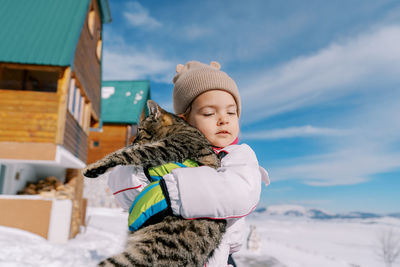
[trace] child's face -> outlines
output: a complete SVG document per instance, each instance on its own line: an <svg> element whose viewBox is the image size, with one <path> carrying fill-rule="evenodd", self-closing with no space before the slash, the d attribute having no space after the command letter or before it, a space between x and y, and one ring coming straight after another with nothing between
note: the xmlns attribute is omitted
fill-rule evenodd
<svg viewBox="0 0 400 267"><path fill-rule="evenodd" d="M237 113L237 105L232 95L226 91L218 90L210 90L198 96L192 104L192 108L186 119L189 124L199 129L213 146L222 147L228 146L237 138L239 131L239 119Z"/></svg>

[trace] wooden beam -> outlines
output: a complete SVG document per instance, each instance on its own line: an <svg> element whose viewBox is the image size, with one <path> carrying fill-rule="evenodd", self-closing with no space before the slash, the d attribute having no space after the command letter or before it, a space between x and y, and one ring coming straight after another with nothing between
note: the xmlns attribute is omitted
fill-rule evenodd
<svg viewBox="0 0 400 267"><path fill-rule="evenodd" d="M56 71L64 71L62 70L66 67L57 66L43 65L23 64L11 63L6 63L2 62L4 63L0 63L0 69L5 68L17 69L26 70L34 70L51 71L55 72Z"/></svg>
<svg viewBox="0 0 400 267"><path fill-rule="evenodd" d="M37 102L40 100L42 100L46 102L53 102L57 103L58 98L54 92L47 92L31 91L27 91L8 89L0 89L0 100L23 101L27 100L28 101L32 101Z"/></svg>
<svg viewBox="0 0 400 267"><path fill-rule="evenodd" d="M93 108L91 110L91 117L92 117L94 121L99 122L100 120L99 116L98 116Z"/></svg>
<svg viewBox="0 0 400 267"><path fill-rule="evenodd" d="M57 87L58 105L59 103L58 112L57 128L56 141L55 139L56 144L63 144L64 140L63 141L64 136L66 120L67 107L68 97L68 91L70 83L71 75L71 69L72 68L68 67L64 69L64 71L60 74Z"/></svg>
<svg viewBox="0 0 400 267"><path fill-rule="evenodd" d="M84 117L83 124L83 129L87 135L88 137L90 133L90 122L91 118L92 106L90 102L86 103L85 102Z"/></svg>
<svg viewBox="0 0 400 267"><path fill-rule="evenodd" d="M56 150L57 146L55 144L47 143L20 142L0 142L0 158L3 159L26 160L42 160L55 161L56 154Z"/></svg>

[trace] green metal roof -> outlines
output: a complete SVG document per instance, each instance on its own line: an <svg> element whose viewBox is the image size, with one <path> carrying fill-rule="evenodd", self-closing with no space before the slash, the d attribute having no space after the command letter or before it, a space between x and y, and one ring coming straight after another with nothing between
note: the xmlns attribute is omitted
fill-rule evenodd
<svg viewBox="0 0 400 267"><path fill-rule="evenodd" d="M150 99L150 82L145 80L141 81L102 81L102 88L101 111L101 121L104 123L138 124L143 110L146 106L147 99Z"/></svg>
<svg viewBox="0 0 400 267"><path fill-rule="evenodd" d="M85 19L89 8L90 0L1 0L0 9L0 62L7 62L31 64L67 66L72 66L76 48ZM99 0L103 23L111 21L111 17L107 0Z"/></svg>
<svg viewBox="0 0 400 267"><path fill-rule="evenodd" d="M100 6L101 14L102 23L110 23L112 21L110 8L109 7L108 0L98 0L99 6Z"/></svg>

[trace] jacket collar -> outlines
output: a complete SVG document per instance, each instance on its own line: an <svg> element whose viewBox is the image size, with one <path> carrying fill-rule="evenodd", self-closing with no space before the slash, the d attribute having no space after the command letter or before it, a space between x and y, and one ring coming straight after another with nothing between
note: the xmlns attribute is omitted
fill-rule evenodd
<svg viewBox="0 0 400 267"><path fill-rule="evenodd" d="M219 158L221 158L228 154L229 152L228 153L225 149L224 151L224 147L215 147L213 146L214 153L215 152L218 156L221 152L225 152L223 154L225 155L221 155L221 157ZM237 138L229 145L233 145L238 144L238 136Z"/></svg>

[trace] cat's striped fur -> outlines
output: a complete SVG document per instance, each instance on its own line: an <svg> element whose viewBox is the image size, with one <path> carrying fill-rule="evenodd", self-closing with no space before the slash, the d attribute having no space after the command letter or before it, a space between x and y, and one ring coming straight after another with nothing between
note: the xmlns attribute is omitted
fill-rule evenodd
<svg viewBox="0 0 400 267"><path fill-rule="evenodd" d="M123 253L107 259L98 265L102 266L203 266L219 244L226 229L226 221L205 219L187 220L173 216L167 216L163 221L140 229L129 234L126 249ZM220 166L220 161L209 143L199 130L189 125L182 119L161 109L154 101L148 100L149 116L142 121L138 128L138 134L132 145L110 154L103 159L86 167L83 174L87 177L95 177L106 172L110 168L119 165L134 165L146 168L161 165L172 161L181 162L187 159L195 160L201 165L205 165L216 168Z"/></svg>
<svg viewBox="0 0 400 267"><path fill-rule="evenodd" d="M221 164L211 145L201 132L196 128L191 126L182 119L175 115L162 110L154 101L148 100L149 112L149 116L144 119L139 126L137 136L132 145L121 149L108 155L102 159L86 167L83 172L86 177L94 178L104 173L109 169L118 165L130 165L141 166L145 168L152 166L156 166L171 162L182 162L187 159L191 159L196 161L201 165L205 165L216 168Z"/></svg>

